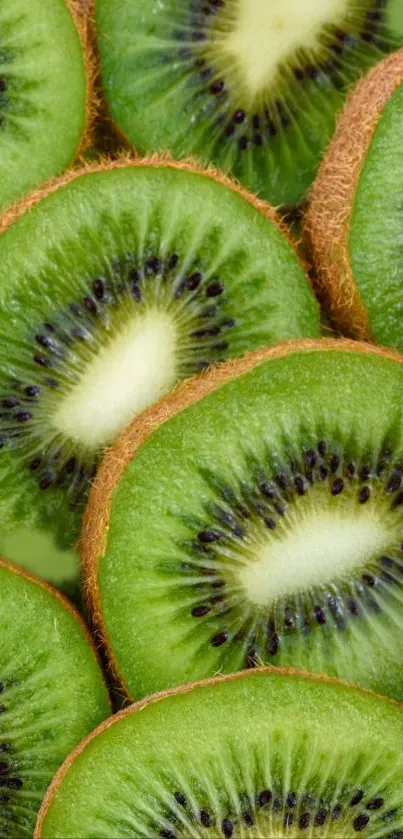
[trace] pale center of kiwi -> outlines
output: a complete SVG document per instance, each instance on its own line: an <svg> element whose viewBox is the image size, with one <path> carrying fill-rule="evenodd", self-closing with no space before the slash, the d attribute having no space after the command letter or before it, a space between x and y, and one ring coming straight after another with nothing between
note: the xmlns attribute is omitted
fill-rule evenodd
<svg viewBox="0 0 403 839"><path fill-rule="evenodd" d="M223 34L220 43L220 50L229 61L240 65L243 78L253 99L262 89L271 84L278 71L279 65L294 57L297 50L317 52L320 47L319 35L325 26L336 26L344 20L349 9L349 0L275 0L271 3L267 0L239 0L231 28Z"/></svg>
<svg viewBox="0 0 403 839"><path fill-rule="evenodd" d="M169 314L154 308L146 310L144 314L132 318L98 353L91 361L76 384L61 402L51 420L52 426L66 437L76 440L87 447L95 449L111 441L136 415L158 399L173 386L177 377L176 347L177 343L177 332L173 319Z"/></svg>
<svg viewBox="0 0 403 839"><path fill-rule="evenodd" d="M344 507L329 510L308 510L304 516L290 515L290 526L268 540L256 551L254 560L239 569L239 579L250 601L259 606L271 603L278 597L307 590L312 586L327 585L336 578L342 579L350 571L361 566L374 554L383 552L390 543L391 533L385 518L374 509L353 510L350 517Z"/></svg>

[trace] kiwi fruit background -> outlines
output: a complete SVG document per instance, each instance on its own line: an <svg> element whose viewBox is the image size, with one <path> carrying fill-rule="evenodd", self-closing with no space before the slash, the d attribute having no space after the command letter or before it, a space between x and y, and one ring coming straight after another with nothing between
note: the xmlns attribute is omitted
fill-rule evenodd
<svg viewBox="0 0 403 839"><path fill-rule="evenodd" d="M50 580L87 615L88 630L68 601L51 588L0 558L0 837L32 836L39 808L35 836L257 839L265 836L403 839L402 706L362 687L402 700L403 464L402 357L396 353L341 339L343 333L400 348L399 305L381 304L386 286L400 296L401 107L388 102L394 137L384 131L384 154L365 161L372 187L361 207L359 262L364 263L378 235L384 259L373 275L382 290L372 308L365 300L365 331L345 300L331 301L313 243L319 224L333 234L322 207L310 225L323 170L309 192L347 93L370 67L370 79L401 60L393 51L403 43L402 0L283 0L282 5L259 0L4 0L0 9L0 176L0 487L0 553ZM268 85L278 44L277 32L269 58L244 46L267 44L267 22L286 22L284 60ZM236 7L244 15L239 39L233 38ZM113 718L108 693L115 711L142 696L143 701ZM84 588L78 581L80 547L84 567ZM93 483L80 546L80 524ZM319 341L319 334L338 335L338 341ZM134 157L148 150L159 154L147 159ZM338 195L330 177L327 198Z"/></svg>

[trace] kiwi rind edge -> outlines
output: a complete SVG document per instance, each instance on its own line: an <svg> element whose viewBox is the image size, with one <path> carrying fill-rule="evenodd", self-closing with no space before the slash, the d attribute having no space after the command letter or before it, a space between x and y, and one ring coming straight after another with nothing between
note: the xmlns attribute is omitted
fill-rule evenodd
<svg viewBox="0 0 403 839"><path fill-rule="evenodd" d="M112 706L108 690L108 686L100 661L94 640L82 616L68 598L64 596L60 590L46 581L11 561L0 556L0 567L33 583L44 590L59 602L62 606L70 615L81 630L85 638L93 653L95 660L97 661L104 685L109 709L112 715Z"/></svg>
<svg viewBox="0 0 403 839"><path fill-rule="evenodd" d="M99 104L99 98L96 92L95 78L96 76L96 64L94 47L91 36L88 17L82 4L81 0L64 0L65 3L71 14L73 22L77 31L83 52L84 68L87 86L85 110L85 128L79 144L76 150L72 164L81 159L81 157L92 142L95 120L98 114Z"/></svg>
<svg viewBox="0 0 403 839"><path fill-rule="evenodd" d="M97 579L99 563L106 550L109 521L114 491L126 467L132 459L136 451L157 428L179 412L204 398L228 381L238 378L265 361L280 358L299 351L329 351L366 353L384 357L402 364L403 356L395 351L356 341L324 338L282 342L272 347L265 347L247 353L243 356L212 367L201 375L190 378L178 384L174 390L141 414L125 429L106 453L90 491L88 503L84 516L80 544L84 594L84 599L95 630L105 651L110 673L130 702L134 701L120 672L109 640L101 609Z"/></svg>
<svg viewBox="0 0 403 839"><path fill-rule="evenodd" d="M368 315L354 278L349 253L349 233L355 198L363 162L368 151L377 125L383 110L394 91L403 80L403 48L393 53L370 70L350 94L338 122L335 134L322 161L318 174L309 194L309 207L303 224L308 247L317 271L317 278L319 290L331 311L332 316L345 333L363 340L373 341L369 325Z"/></svg>
<svg viewBox="0 0 403 839"><path fill-rule="evenodd" d="M116 159L106 157L96 162L85 163L81 161L79 165L68 169L64 174L49 181L9 208L0 217L0 235L26 212L30 210L43 199L83 175L102 172L114 169L129 167L141 167L170 168L204 176L221 184L239 195L277 227L287 239L292 247L302 267L306 271L306 264L297 248L297 244L291 235L288 227L276 209L267 202L257 197L234 178L222 172L212 164L203 167L197 159L191 157L179 161L174 159L169 152L142 157L124 153Z"/></svg>
<svg viewBox="0 0 403 839"><path fill-rule="evenodd" d="M244 670L220 676L216 676L159 692L155 694L132 704L104 721L81 741L65 760L55 775L47 790L38 813L33 839L41 839L43 822L61 783L75 760L96 737L129 715L143 710L148 706L173 696L191 693L196 689L213 686L218 683L235 681L245 678L254 678L264 675L302 676L307 680L336 685L342 685L354 692L368 695L403 710L403 705L396 700L379 694L369 689L354 685L344 680L326 675L313 674L302 669L288 668L281 668L269 666L249 670Z"/></svg>

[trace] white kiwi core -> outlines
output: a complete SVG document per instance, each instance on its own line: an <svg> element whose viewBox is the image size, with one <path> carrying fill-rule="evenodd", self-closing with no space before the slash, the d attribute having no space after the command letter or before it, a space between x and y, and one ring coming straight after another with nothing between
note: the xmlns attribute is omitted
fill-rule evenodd
<svg viewBox="0 0 403 839"><path fill-rule="evenodd" d="M250 601L258 606L266 605L285 595L306 590L313 586L328 585L332 579L347 577L349 571L363 566L370 556L386 551L394 534L384 508L377 512L373 505L367 508L358 508L358 503L351 506L335 504L328 509L308 508L300 515L300 511L290 512L286 527L278 529L278 534L272 534L253 552L248 563L239 568L239 581Z"/></svg>
<svg viewBox="0 0 403 839"><path fill-rule="evenodd" d="M139 413L158 399L174 385L177 375L176 347L177 343L177 330L173 319L169 314L150 308L143 315L134 317L114 335L106 345L100 347L99 351L85 368L79 380L61 402L52 418L52 425L57 431L92 450L107 444Z"/></svg>
<svg viewBox="0 0 403 839"><path fill-rule="evenodd" d="M231 8L231 25L226 32L221 34L220 51L229 61L241 67L241 74L252 98L255 98L259 91L272 83L279 69L279 65L294 57L296 52L301 49L310 53L316 53L322 49L319 37L324 28L329 25L338 26L345 18L351 6L350 0L238 0L236 9Z"/></svg>

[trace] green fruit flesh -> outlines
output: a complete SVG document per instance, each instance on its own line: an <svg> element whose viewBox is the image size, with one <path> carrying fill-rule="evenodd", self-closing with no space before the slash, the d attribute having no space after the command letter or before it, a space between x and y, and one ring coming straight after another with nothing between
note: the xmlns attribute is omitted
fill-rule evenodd
<svg viewBox="0 0 403 839"><path fill-rule="evenodd" d="M402 324L403 310L402 280L403 274L403 235L402 212L403 174L403 82L397 88L381 114L362 167L351 213L349 239L348 243L352 271L362 302L368 314L369 328L376 342L403 350Z"/></svg>
<svg viewBox="0 0 403 839"><path fill-rule="evenodd" d="M399 641L403 618L403 431L402 366L389 359L356 351L305 351L266 361L165 422L146 439L127 466L113 493L105 551L97 570L97 592L106 638L117 668L131 697L140 697L171 686L264 663L285 666L301 666L313 672L334 674L395 697L403 697L403 648Z"/></svg>
<svg viewBox="0 0 403 839"><path fill-rule="evenodd" d="M334 129L336 115L343 102L346 92L361 74L398 43L391 34L387 3L370 0L312 0L302 3L298 0L284 0L280 7L265 0L185 0L139 1L119 0L112 4L107 0L96 0L95 7L103 84L112 117L141 153L168 149L177 157L195 153L203 161L212 160L225 171L230 171L251 189L276 204L293 204L301 198L312 181L321 157Z"/></svg>
<svg viewBox="0 0 403 839"><path fill-rule="evenodd" d="M5 839L19 839L32 836L38 809L46 789L56 770L76 744L109 714L107 693L97 661L80 624L57 597L33 580L25 578L9 567L0 564L0 623L1 641L0 664L0 835Z"/></svg>
<svg viewBox="0 0 403 839"><path fill-rule="evenodd" d="M134 837L168 837L172 839L232 838L272 839L309 837L347 839L361 835L368 838L401 837L403 825L403 710L381 698L338 684L327 684L300 675L266 672L244 675L236 680L195 687L190 693L175 694L119 716L114 724L90 740L65 773L50 802L40 834L43 839Z"/></svg>
<svg viewBox="0 0 403 839"><path fill-rule="evenodd" d="M0 211L48 178L58 174L71 163L77 151L86 126L87 80L82 45L70 11L63 0L1 0L0 16Z"/></svg>
<svg viewBox="0 0 403 839"><path fill-rule="evenodd" d="M127 166L82 175L48 196L20 218L3 234L0 244L3 278L0 288L0 521L27 517L54 529L67 544L77 538L82 507L101 451L136 414L172 387L177 381L216 362L264 344L301 335L319 335L318 308L307 279L288 240L273 223L237 193L206 176L163 166Z"/></svg>
<svg viewBox="0 0 403 839"><path fill-rule="evenodd" d="M14 529L5 529L0 534L0 555L17 564L36 576L44 579L55 586L79 606L80 600L79 567L79 559L76 550L63 550L59 549L50 533L45 531L36 529L33 525L26 523L18 526Z"/></svg>

